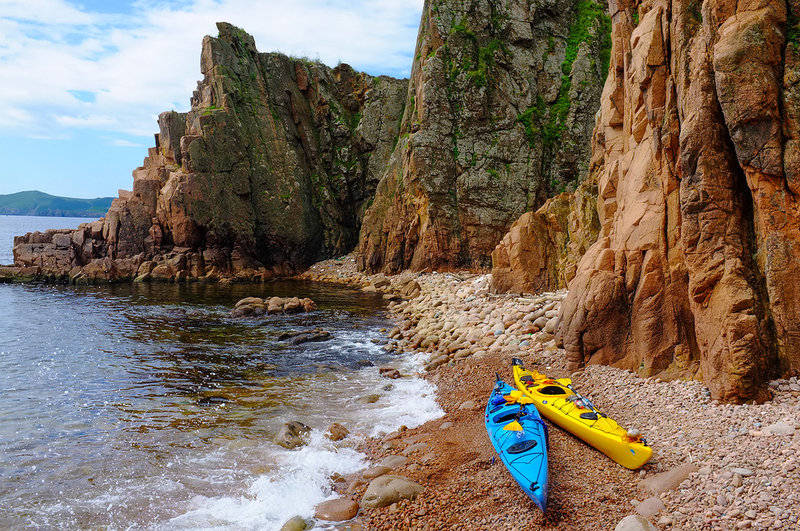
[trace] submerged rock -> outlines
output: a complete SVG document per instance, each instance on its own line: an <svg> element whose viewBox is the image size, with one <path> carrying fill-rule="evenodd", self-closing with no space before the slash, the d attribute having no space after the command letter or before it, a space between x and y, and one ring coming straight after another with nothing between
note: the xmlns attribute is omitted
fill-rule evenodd
<svg viewBox="0 0 800 531"><path fill-rule="evenodd" d="M333 441L337 441L341 440L345 438L350 434L349 430L339 423L333 422L327 429L324 436Z"/></svg>
<svg viewBox="0 0 800 531"><path fill-rule="evenodd" d="M229 402L229 398L222 396L206 396L201 398L197 400L198 405L208 406L211 405L220 405L225 404Z"/></svg>
<svg viewBox="0 0 800 531"><path fill-rule="evenodd" d="M381 394L370 394L363 396L358 399L359 402L369 404L378 402L381 398Z"/></svg>
<svg viewBox="0 0 800 531"><path fill-rule="evenodd" d="M398 369L391 367L380 367L379 370L379 376L390 379L398 379L402 377L402 376Z"/></svg>
<svg viewBox="0 0 800 531"><path fill-rule="evenodd" d="M298 421L291 421L284 424L284 425L274 439L275 443L287 449L292 449L307 444L307 436L311 430L310 427Z"/></svg>
<svg viewBox="0 0 800 531"><path fill-rule="evenodd" d="M283 333L278 336L278 340L282 341L287 340L296 345L308 342L313 342L326 341L331 339L333 335L329 332L321 329L315 329L310 331L291 331Z"/></svg>

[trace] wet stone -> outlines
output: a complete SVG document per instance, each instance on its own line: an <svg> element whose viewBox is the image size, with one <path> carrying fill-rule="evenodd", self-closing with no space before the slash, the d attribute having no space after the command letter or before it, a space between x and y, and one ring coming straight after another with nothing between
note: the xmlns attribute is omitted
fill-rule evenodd
<svg viewBox="0 0 800 531"><path fill-rule="evenodd" d="M397 379L401 378L401 373L396 368L388 367L381 367L379 371L380 376L385 378L392 379Z"/></svg>
<svg viewBox="0 0 800 531"><path fill-rule="evenodd" d="M286 522L283 525L280 529L280 531L306 531L312 527L306 520L299 516L294 516Z"/></svg>
<svg viewBox="0 0 800 531"><path fill-rule="evenodd" d="M358 512L359 504L353 500L346 498L339 498L325 501L317 505L315 509L315 517L321 520L332 521L344 521L354 518Z"/></svg>
<svg viewBox="0 0 800 531"><path fill-rule="evenodd" d="M373 479L389 473L392 469L391 467L383 465L377 465L366 470L362 473L362 477L366 479Z"/></svg>
<svg viewBox="0 0 800 531"><path fill-rule="evenodd" d="M345 438L349 435L349 430L340 424L338 423L332 423L327 429L325 435L327 438L333 441L337 441L341 440Z"/></svg>

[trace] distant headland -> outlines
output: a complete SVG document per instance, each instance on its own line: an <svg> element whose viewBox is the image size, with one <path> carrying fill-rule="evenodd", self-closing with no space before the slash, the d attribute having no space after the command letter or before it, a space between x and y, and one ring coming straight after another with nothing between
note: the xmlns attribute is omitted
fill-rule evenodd
<svg viewBox="0 0 800 531"><path fill-rule="evenodd" d="M73 198L54 196L38 191L24 191L7 195L0 194L0 215L22 215L68 217L102 217L110 207L113 197L107 197L88 199Z"/></svg>

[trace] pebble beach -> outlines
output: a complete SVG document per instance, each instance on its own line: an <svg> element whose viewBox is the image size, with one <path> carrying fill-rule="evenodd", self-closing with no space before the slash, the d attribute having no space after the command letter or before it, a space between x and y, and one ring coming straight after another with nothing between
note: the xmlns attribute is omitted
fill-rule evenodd
<svg viewBox="0 0 800 531"><path fill-rule="evenodd" d="M395 328L387 331L387 351L423 353L426 361L422 376L434 384L445 416L413 429L403 429L360 443L360 449L372 458L373 466L357 474L336 478L335 489L340 499L327 502L327 508L358 504L357 517L337 522L335 513L317 512L318 523L334 529L609 529L624 530L647 529L800 529L800 477L798 473L800 445L800 382L795 378L770 382L773 398L765 403L736 405L714 402L702 382L639 377L628 370L592 365L569 374L564 357L553 338L560 304L567 292L536 294L492 294L490 275L470 273L403 273L396 276L366 275L357 271L352 256L318 263L300 277L320 282L332 282L384 293ZM629 471L558 427L550 426L550 496L547 513L542 514L522 492L494 454L483 424L483 410L497 374L511 383L511 357L520 358L526 366L554 377L571 377L577 390L624 427L639 429L653 449L653 458L639 470ZM423 487L419 495L378 508L365 507L363 501L371 482L382 476L396 476ZM302 529L297 522L288 522L284 529Z"/></svg>

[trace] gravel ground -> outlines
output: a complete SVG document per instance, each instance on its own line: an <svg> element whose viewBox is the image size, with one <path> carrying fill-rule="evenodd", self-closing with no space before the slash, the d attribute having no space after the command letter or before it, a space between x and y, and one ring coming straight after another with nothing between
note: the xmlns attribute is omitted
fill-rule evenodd
<svg viewBox="0 0 800 531"><path fill-rule="evenodd" d="M437 385L437 397L447 416L419 427L366 442L362 449L378 463L387 456L407 454L408 462L390 472L420 483L426 490L415 499L399 502L383 509L361 509L357 519L339 524L337 529L574 529L578 530L613 529L624 516L641 513L658 529L798 529L800 422L800 384L796 378L770 382L775 398L761 405L720 404L710 400L708 390L697 381L664 382L607 366L591 366L568 375L562 351L551 341L563 292L530 296L492 295L487 275L436 273L399 275L395 277L366 276L357 272L351 257L319 263L304 274L303 278L360 286L379 285L388 280L391 285L377 289L388 299L413 281L421 288L416 298L390 303L390 312L399 327L389 332L389 349L399 352L414 350L431 353L425 376ZM563 430L550 425L550 494L547 513L543 515L519 488L495 455L483 424L483 408L493 385L495 372L512 384L510 357L520 357L526 366L555 377L572 376L575 387L625 428L639 428L654 450L653 459L638 471L627 470ZM338 484L339 492L360 502L369 481L353 476ZM661 493L647 484L663 482L663 474L683 470L685 480Z"/></svg>

